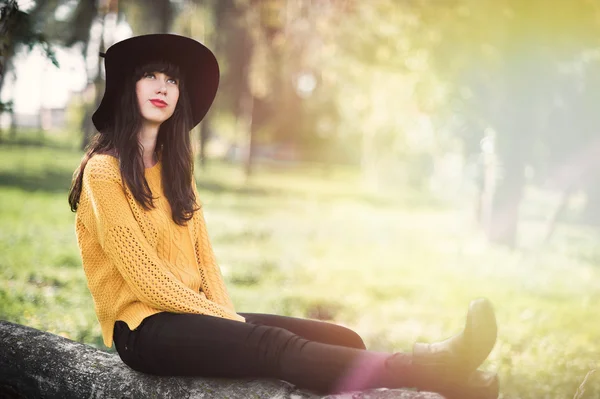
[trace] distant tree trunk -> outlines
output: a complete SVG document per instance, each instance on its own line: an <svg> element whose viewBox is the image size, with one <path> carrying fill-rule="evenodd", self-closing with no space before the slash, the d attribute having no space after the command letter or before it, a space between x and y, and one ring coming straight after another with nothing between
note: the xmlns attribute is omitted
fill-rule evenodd
<svg viewBox="0 0 600 399"><path fill-rule="evenodd" d="M10 0L0 8L1 15L0 28L0 93L2 90L3 85L5 82L5 78L11 64L15 49L15 44L13 38L13 33L16 28L17 14L19 11L16 1ZM11 106L8 110L11 120L11 124L9 130L10 137L14 137L16 130L14 127L14 113ZM0 114L1 114L5 104L0 103ZM2 140L2 133L0 130L0 143Z"/></svg>
<svg viewBox="0 0 600 399"><path fill-rule="evenodd" d="M574 191L575 191L576 184L572 184L565 189L562 195L559 203L550 217L548 221L546 231L546 235L544 239L544 244L548 243L551 239L562 216Z"/></svg>
<svg viewBox="0 0 600 399"><path fill-rule="evenodd" d="M586 189L586 193L587 199L585 208L582 215L582 223L590 225L596 227L600 227L600 179L596 178L597 179L591 179L587 182Z"/></svg>
<svg viewBox="0 0 600 399"><path fill-rule="evenodd" d="M161 33L168 33L170 30L174 15L173 7L170 2L170 0L162 0L158 2L154 1L155 5L159 12L162 17L160 20L160 26L159 28Z"/></svg>
<svg viewBox="0 0 600 399"><path fill-rule="evenodd" d="M255 118L253 118L254 110L254 99L251 93L247 91L240 100L242 102L241 107L242 111L240 117L241 123L243 127L241 132L246 132L247 136L247 152L245 160L245 170L246 178L249 178L253 172L255 147L255 135L256 125Z"/></svg>
<svg viewBox="0 0 600 399"><path fill-rule="evenodd" d="M514 155L503 157L506 161L503 162L503 177L497 186L492 204L490 218L487 231L488 237L492 242L506 246L513 249L517 243L517 234L519 215L519 207L523 197L525 178L524 174L525 158L520 154Z"/></svg>
<svg viewBox="0 0 600 399"><path fill-rule="evenodd" d="M194 14L191 14L187 28L187 35L195 39L198 36L204 44L210 47L214 53L218 54L220 41L218 39L217 34L206 34L207 28L206 30L207 21L200 21L203 26L200 34L197 33L196 24L196 19L194 18ZM201 122L199 132L200 143L199 156L200 165L201 169L206 170L207 166L206 147L211 134L212 124L212 117L210 111ZM219 12L218 8L224 2L222 1L216 4L212 3L203 5L211 11L209 15L213 20L212 22L216 30L222 22L220 19L224 15Z"/></svg>
<svg viewBox="0 0 600 399"><path fill-rule="evenodd" d="M502 118L502 122L497 123L498 132L495 140L497 149L498 171L497 179L491 199L489 217L486 227L486 232L490 241L513 249L517 244L517 236L519 216L519 208L523 197L525 180L524 170L530 149L527 143L530 143L531 131L524 121L531 116L526 114L531 108L526 108L527 112L520 110L518 105L512 105L515 103L520 104L523 99L511 99L510 93L504 100L502 105L498 110L497 118ZM513 94L513 87L508 86L508 92ZM508 85L514 83L509 80Z"/></svg>
<svg viewBox="0 0 600 399"><path fill-rule="evenodd" d="M582 223L595 227L600 228L600 179L598 172L600 165L600 138L596 138L583 143L584 150L579 152L575 158L579 171L579 179L573 177L571 180L577 180L578 186L584 190L586 195L586 202L585 207L582 213ZM590 121L589 126L597 126L597 117L593 117L596 119ZM594 137L594 132L589 135ZM591 101L590 104L596 104Z"/></svg>
<svg viewBox="0 0 600 399"><path fill-rule="evenodd" d="M15 47L13 36L13 32L17 29L19 8L16 1L10 0L0 7L1 18L0 25L0 76L0 90L1 92L7 71L14 53Z"/></svg>
<svg viewBox="0 0 600 399"><path fill-rule="evenodd" d="M520 205L523 198L525 185L525 168L531 158L536 135L540 130L547 111L550 107L549 102L551 97L547 83L552 81L551 64L545 59L544 54L523 47L521 56L509 61L504 70L504 81L500 81L497 87L497 94L501 101L493 116L497 130L497 151L499 158L499 177L493 199L489 226L487 231L488 237L492 242L512 248L516 247Z"/></svg>
<svg viewBox="0 0 600 399"><path fill-rule="evenodd" d="M211 118L207 115L203 120L200 126L200 148L199 155L201 168L204 170L206 169L206 145L208 140L210 136L211 126Z"/></svg>
<svg viewBox="0 0 600 399"><path fill-rule="evenodd" d="M95 97L93 104L87 107L85 116L83 121L82 132L83 134L81 146L81 150L85 150L89 144L94 132L94 127L91 118L93 114L94 110L96 110L100 103L104 94L105 83L102 77L102 66L104 62L104 57L98 57L97 68L97 73L94 79ZM104 35L106 26L106 15L108 10L104 9L101 14L101 30L98 51L103 53L106 51L104 39Z"/></svg>
<svg viewBox="0 0 600 399"><path fill-rule="evenodd" d="M14 141L16 138L17 128L15 115L14 108L11 108L10 112L10 116L11 122L9 130L9 138Z"/></svg>

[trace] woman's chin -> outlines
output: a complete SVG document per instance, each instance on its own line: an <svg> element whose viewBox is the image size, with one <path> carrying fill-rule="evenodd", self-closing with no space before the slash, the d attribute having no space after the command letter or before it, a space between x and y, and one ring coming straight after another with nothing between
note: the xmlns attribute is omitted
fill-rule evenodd
<svg viewBox="0 0 600 399"><path fill-rule="evenodd" d="M159 125L168 120L170 116L163 115L159 116L151 115L153 116L143 116L144 121L146 124L153 125Z"/></svg>

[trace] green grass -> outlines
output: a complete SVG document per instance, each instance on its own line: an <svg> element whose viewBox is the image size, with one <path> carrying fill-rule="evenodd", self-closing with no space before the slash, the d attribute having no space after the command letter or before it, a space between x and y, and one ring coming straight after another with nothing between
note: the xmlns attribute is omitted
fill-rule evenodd
<svg viewBox="0 0 600 399"><path fill-rule="evenodd" d="M473 224L470 207L451 207L425 195L403 188L377 196L362 191L358 175L351 168L335 168L326 173L313 166L280 170L263 167L247 182L238 166L212 163L206 172L197 171L198 182L214 247L238 311L267 312L296 316L329 319L357 330L372 350L408 351L415 340L433 341L445 338L461 328L469 299L485 295L495 303L500 330L498 343L484 368L500 373L502 398L573 398L588 371L600 367L600 319L597 311L600 300L600 234L594 229L561 224L551 242L541 246L545 226L539 214L527 216L521 225L521 248L513 252L488 245ZM74 216L68 208L67 195L70 178L82 154L71 147L26 145L0 145L0 317L103 348L81 265L74 230ZM551 196L531 189L523 206L538 213ZM591 373L579 398L600 397L600 376Z"/></svg>

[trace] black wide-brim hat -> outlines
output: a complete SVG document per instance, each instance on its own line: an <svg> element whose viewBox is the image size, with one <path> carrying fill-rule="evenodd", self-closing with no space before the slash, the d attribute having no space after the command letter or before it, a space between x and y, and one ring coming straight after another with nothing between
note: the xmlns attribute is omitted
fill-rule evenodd
<svg viewBox="0 0 600 399"><path fill-rule="evenodd" d="M92 116L92 120L97 130L100 131L110 125L114 117L114 109L117 105L119 90L123 89L125 81L134 72L135 68L148 62L161 61L168 61L178 66L185 85L191 106L193 123L192 127L197 125L207 113L215 98L219 82L219 70L218 63L213 53L206 47L198 41L182 36L170 34L150 34L130 38L117 43L108 48L104 55L106 76L106 86L104 95L98 108Z"/></svg>

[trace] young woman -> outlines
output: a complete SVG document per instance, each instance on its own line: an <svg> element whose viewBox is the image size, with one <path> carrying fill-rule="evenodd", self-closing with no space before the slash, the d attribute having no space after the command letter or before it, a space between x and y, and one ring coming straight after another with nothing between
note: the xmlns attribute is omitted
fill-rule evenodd
<svg viewBox="0 0 600 399"><path fill-rule="evenodd" d="M189 132L206 114L216 94L219 77L218 64L212 53L199 42L181 36L161 34L135 37L115 44L105 53L106 89L101 104L92 119L98 131L74 175L69 197L70 208L76 212L76 231L84 268L105 343L109 347L114 343L122 361L135 370L156 375L179 376L278 378L315 392L328 393L380 387L394 388L409 387L442 393L449 398L498 398L497 375L477 370L496 343L496 323L492 306L483 298L470 303L465 330L443 342L432 344L415 344L412 353L387 354L368 351L360 337L351 330L329 323L266 314L237 313L228 295L209 240L193 176L193 158Z"/></svg>

